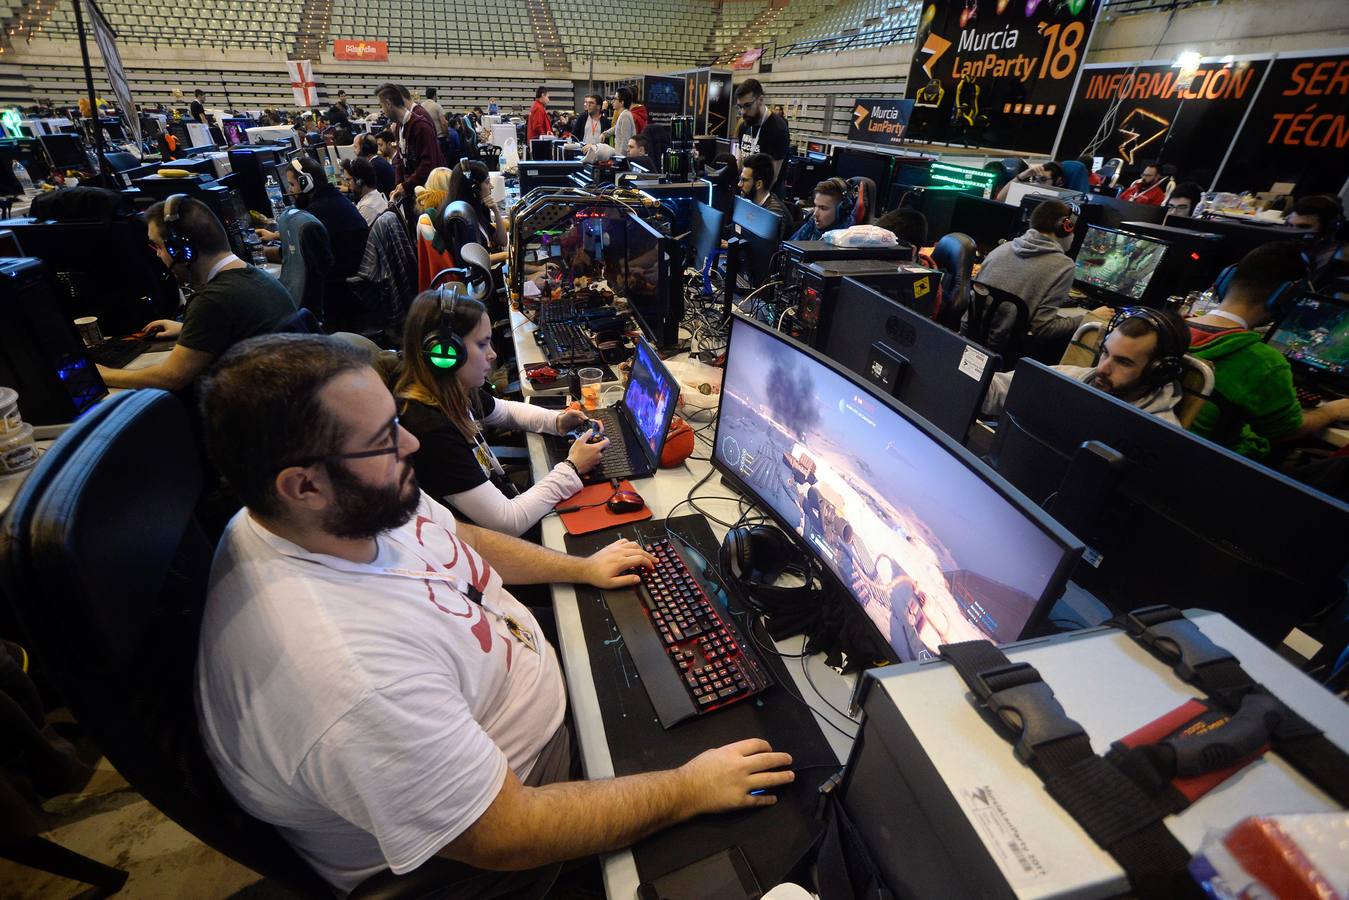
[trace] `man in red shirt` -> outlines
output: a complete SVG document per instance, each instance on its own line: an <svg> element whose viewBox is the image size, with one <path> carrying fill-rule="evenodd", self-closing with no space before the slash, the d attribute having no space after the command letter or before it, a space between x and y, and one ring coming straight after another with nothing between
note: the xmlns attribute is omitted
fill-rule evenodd
<svg viewBox="0 0 1349 900"><path fill-rule="evenodd" d="M1119 199L1147 205L1162 205L1166 195L1166 182L1162 177L1159 165L1155 163L1150 163L1144 166L1142 176L1136 180L1120 194Z"/></svg>
<svg viewBox="0 0 1349 900"><path fill-rule="evenodd" d="M531 141L542 136L553 134L551 121L547 111L547 104L549 100L548 89L543 86L536 88L536 97L530 112L527 124L527 140Z"/></svg>

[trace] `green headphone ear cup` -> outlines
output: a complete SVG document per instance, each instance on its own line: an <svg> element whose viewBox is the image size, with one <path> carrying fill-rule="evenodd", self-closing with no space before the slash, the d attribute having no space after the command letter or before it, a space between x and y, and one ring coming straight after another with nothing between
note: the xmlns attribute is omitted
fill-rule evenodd
<svg viewBox="0 0 1349 900"><path fill-rule="evenodd" d="M437 340L429 349L427 354L429 362L436 367L444 369L451 369L457 366L461 360L456 348L451 344L445 344Z"/></svg>

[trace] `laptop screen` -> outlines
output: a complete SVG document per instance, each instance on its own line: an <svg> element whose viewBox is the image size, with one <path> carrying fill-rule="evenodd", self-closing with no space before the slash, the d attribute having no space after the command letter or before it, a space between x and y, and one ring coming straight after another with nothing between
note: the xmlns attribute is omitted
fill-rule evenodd
<svg viewBox="0 0 1349 900"><path fill-rule="evenodd" d="M1308 295L1298 301L1268 337L1268 343L1284 354L1290 360L1316 371L1341 378L1349 374L1349 305L1329 298Z"/></svg>
<svg viewBox="0 0 1349 900"><path fill-rule="evenodd" d="M644 450L653 462L658 461L667 433L679 392L678 384L648 343L640 337L636 342L631 372L625 391L623 402L635 431L645 445Z"/></svg>

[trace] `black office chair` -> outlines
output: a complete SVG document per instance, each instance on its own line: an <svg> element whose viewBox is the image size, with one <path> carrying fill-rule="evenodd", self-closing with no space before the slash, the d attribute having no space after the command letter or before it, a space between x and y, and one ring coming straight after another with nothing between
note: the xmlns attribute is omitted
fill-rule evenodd
<svg viewBox="0 0 1349 900"><path fill-rule="evenodd" d="M936 317L938 323L953 331L957 331L969 305L969 293L973 265L977 250L974 240L964 233L954 232L941 238L933 248L932 259L943 274L941 285L942 293L942 307Z"/></svg>
<svg viewBox="0 0 1349 900"><path fill-rule="evenodd" d="M320 324L313 312L305 308L300 308L275 329L275 333L316 334L323 333Z"/></svg>
<svg viewBox="0 0 1349 900"><path fill-rule="evenodd" d="M24 483L0 525L0 589L35 658L87 734L124 778L156 808L212 848L306 897L331 898L332 890L289 846L274 828L245 814L222 787L201 745L193 700L198 632L213 550L192 515L202 483L202 471L187 409L175 395L153 389L115 394L86 414L46 453ZM404 876L376 875L350 896L364 900L426 896L442 876L434 865ZM153 471L154 478L130 478L127 473Z"/></svg>
<svg viewBox="0 0 1349 900"><path fill-rule="evenodd" d="M1001 355L1004 371L1012 369L1020 356L1025 342L1029 319L1028 307L1022 299L1007 291L976 281L970 284L968 314L965 321L964 332L976 342ZM1013 310L1013 319L1005 339L992 335L993 327L1003 319L1003 308L1010 306Z"/></svg>
<svg viewBox="0 0 1349 900"><path fill-rule="evenodd" d="M436 217L435 227L446 249L455 260L459 260L462 247L469 244L479 244L482 240L476 213L469 203L459 200L446 204Z"/></svg>
<svg viewBox="0 0 1349 900"><path fill-rule="evenodd" d="M852 225L869 224L874 220L878 189L874 180L864 176L856 176L847 180L854 202Z"/></svg>

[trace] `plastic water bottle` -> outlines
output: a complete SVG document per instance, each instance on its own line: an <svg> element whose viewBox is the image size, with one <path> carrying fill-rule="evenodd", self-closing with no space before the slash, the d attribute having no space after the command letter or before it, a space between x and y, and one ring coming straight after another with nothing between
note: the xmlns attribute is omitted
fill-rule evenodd
<svg viewBox="0 0 1349 900"><path fill-rule="evenodd" d="M12 163L13 175L21 187L25 195L35 189L31 178L24 166L15 159Z"/></svg>
<svg viewBox="0 0 1349 900"><path fill-rule="evenodd" d="M270 201L274 219L277 219L285 209L284 197L282 192L274 177L269 175L267 179L266 190Z"/></svg>

